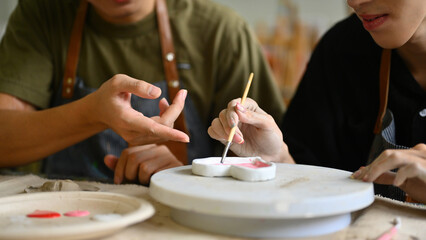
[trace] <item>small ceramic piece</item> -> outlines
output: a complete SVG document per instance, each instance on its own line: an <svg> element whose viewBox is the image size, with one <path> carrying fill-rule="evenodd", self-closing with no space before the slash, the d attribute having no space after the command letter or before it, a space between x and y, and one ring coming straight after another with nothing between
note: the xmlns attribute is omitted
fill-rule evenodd
<svg viewBox="0 0 426 240"><path fill-rule="evenodd" d="M50 192L71 191L97 191L100 189L96 187L86 184L79 184L71 180L58 180L54 181L46 181L43 185L39 186L30 186L23 190L27 193L40 192Z"/></svg>
<svg viewBox="0 0 426 240"><path fill-rule="evenodd" d="M220 163L221 157L211 157L209 158L194 159L192 163L192 173L197 175L209 177L225 177L230 176L236 179L244 181L265 181L270 180L275 178L276 167L274 163L265 161L259 157L244 158L242 157L227 157L224 162L225 163Z"/></svg>

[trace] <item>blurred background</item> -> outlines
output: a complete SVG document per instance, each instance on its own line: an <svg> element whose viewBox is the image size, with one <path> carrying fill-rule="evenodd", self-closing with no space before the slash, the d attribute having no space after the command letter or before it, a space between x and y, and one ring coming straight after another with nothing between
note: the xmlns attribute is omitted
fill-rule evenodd
<svg viewBox="0 0 426 240"><path fill-rule="evenodd" d="M349 10L345 0L212 0L229 7L233 9L245 19L252 27L260 42L280 88L283 97L283 101L288 104L291 99L305 68L306 64L315 45L321 36L332 26L337 22L348 16ZM0 7L0 37L3 35L7 22L9 16L15 7L18 0L1 0Z"/></svg>
<svg viewBox="0 0 426 240"><path fill-rule="evenodd" d="M292 97L302 76L312 51L320 37L331 27L336 23L349 15L349 9L345 0L215 0L215 1L232 8L249 22L258 38L271 67L281 91L284 103L288 104Z"/></svg>

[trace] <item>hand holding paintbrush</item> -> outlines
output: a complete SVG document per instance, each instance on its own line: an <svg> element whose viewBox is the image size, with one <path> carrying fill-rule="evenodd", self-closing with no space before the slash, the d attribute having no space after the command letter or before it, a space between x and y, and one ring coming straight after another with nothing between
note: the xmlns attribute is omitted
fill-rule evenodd
<svg viewBox="0 0 426 240"><path fill-rule="evenodd" d="M236 131L237 125L236 125L232 127L232 128L229 135L226 146L222 155L221 162L222 164L226 156L229 149ZM246 98L248 94L248 92L250 88L253 77L254 74L252 72L249 77L248 82L247 84L241 100L241 104L244 104Z"/></svg>

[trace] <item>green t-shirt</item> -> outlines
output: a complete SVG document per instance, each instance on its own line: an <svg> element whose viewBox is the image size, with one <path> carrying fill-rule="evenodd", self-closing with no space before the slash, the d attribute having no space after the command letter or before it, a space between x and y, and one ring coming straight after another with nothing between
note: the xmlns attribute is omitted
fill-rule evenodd
<svg viewBox="0 0 426 240"><path fill-rule="evenodd" d="M180 78L192 98L205 126L209 126L211 122L227 104L232 99L241 97L250 72L254 72L255 76L248 96L255 99L262 108L274 117L279 122L285 110L280 94L257 41L246 22L230 9L208 0L167 0ZM0 44L0 92L8 93L35 105L42 109L51 107L52 96L57 92L63 77L66 55L71 31L79 1L75 0L21 0L11 16L4 36ZM114 25L103 20L91 6L89 8L84 29L77 73L84 81L86 86L96 88L117 73L122 73L152 83L165 80L161 58L161 51L155 11L139 22L128 25Z"/></svg>

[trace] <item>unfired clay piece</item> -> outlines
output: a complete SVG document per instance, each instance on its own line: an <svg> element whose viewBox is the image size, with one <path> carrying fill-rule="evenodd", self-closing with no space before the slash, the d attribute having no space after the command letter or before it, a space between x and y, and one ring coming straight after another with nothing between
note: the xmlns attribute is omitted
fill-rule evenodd
<svg viewBox="0 0 426 240"><path fill-rule="evenodd" d="M96 187L86 184L78 184L75 182L71 180L58 180L54 181L49 181L45 182L42 186L30 186L25 189L24 192L28 193L39 192L47 192L68 191L97 191L100 189Z"/></svg>

